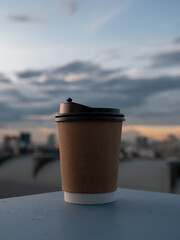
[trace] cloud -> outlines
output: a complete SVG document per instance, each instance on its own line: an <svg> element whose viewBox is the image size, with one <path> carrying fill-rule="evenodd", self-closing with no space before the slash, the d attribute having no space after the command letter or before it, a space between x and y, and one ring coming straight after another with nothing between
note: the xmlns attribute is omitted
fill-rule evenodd
<svg viewBox="0 0 180 240"><path fill-rule="evenodd" d="M138 92L136 99L141 98L146 98L151 95L162 91L179 88L180 86L179 77L173 76L165 76L153 78L148 78L144 77L138 78L133 77L133 81L130 76L125 76L113 77L113 74L119 72L120 74L122 70L116 69L104 69L99 65L86 61L76 61L57 68L55 68L48 72L47 76L46 81L41 82L35 81L30 82L38 86L49 87L47 88L41 89L46 92L54 94L70 92L74 92L75 93L80 90L80 91L84 90L97 92L100 94L105 93L112 90L116 93L120 93L122 96L125 95L129 97L134 94ZM86 73L87 77L78 81L77 77L76 81L68 82L66 81L66 77L71 73L79 75L78 74ZM46 71L39 71L38 74L46 74ZM57 77L59 73L62 77ZM25 73L23 72L18 75L22 75ZM96 77L99 76L99 79ZM85 88L88 87L88 89Z"/></svg>
<svg viewBox="0 0 180 240"><path fill-rule="evenodd" d="M10 88L10 89L3 90L0 94L2 95L11 96L9 97L14 97L14 99L20 99L21 101L21 96L22 96L20 92L14 88Z"/></svg>
<svg viewBox="0 0 180 240"><path fill-rule="evenodd" d="M11 82L11 81L1 73L0 74L0 85L1 83L10 84Z"/></svg>
<svg viewBox="0 0 180 240"><path fill-rule="evenodd" d="M175 67L180 66L180 52L178 49L177 51L173 51L165 53L159 53L153 56L152 58L152 62L150 66L152 68L160 68L171 67Z"/></svg>
<svg viewBox="0 0 180 240"><path fill-rule="evenodd" d="M71 74L81 74L86 73L86 74L98 72L101 73L105 70L101 69L100 70L100 66L91 62L92 61L75 61L62 66L50 69L52 70L47 71L47 69L41 70L28 70L20 72L16 74L18 78L26 79L35 77L39 77L43 75L45 75L49 78L50 77L51 79L53 75L61 74L63 76Z"/></svg>
<svg viewBox="0 0 180 240"><path fill-rule="evenodd" d="M52 113L58 112L59 104L57 100L56 103L51 103L47 97L46 98L38 97L39 96L33 97L27 97L15 89L8 89L0 93L1 95L5 94L3 95L9 96L9 100L5 102L1 101L0 102L0 112L3 114L0 114L0 123L7 124L12 122L21 122L21 121L25 122L29 121L27 117L25 116L32 115L44 115ZM34 122L38 122L37 120Z"/></svg>
<svg viewBox="0 0 180 240"><path fill-rule="evenodd" d="M146 105L146 101L150 98L159 93L166 91L170 91L176 89L180 89L180 77L175 77L166 76L162 77L158 77L150 79L138 79L138 78L133 80L127 77L121 77L112 79L108 82L93 86L93 91L97 92L100 97L91 99L91 100L94 105L96 101L104 105L111 106L122 107L126 109L131 109L134 107L138 107L144 105Z"/></svg>
<svg viewBox="0 0 180 240"><path fill-rule="evenodd" d="M8 20L12 22L21 23L27 23L36 22L40 22L43 20L39 17L36 17L31 15L25 14L9 14L7 17Z"/></svg>
<svg viewBox="0 0 180 240"><path fill-rule="evenodd" d="M123 69L104 69L101 65L88 61L76 61L65 65L54 68L41 70L28 70L20 72L16 75L20 80L9 89L5 91L0 91L0 95L10 96L14 101L1 102L1 110L10 112L2 116L1 122L8 124L11 120L10 116L13 116L14 121L33 121L36 126L41 125L41 122L50 124L54 119L47 120L44 116L53 114L59 110L59 103L64 101L70 96L74 101L94 107L115 107L119 108L127 115L128 122L135 124L142 123L144 118L145 123L155 124L160 121L163 124L178 124L178 117L180 114L177 110L180 99L179 95L176 91L180 91L180 76L162 76L151 78L147 76L133 77L126 75L127 69L123 73ZM67 75L74 78L67 81Z"/></svg>
<svg viewBox="0 0 180 240"><path fill-rule="evenodd" d="M38 77L42 75L43 75L44 71L36 70L28 70L21 72L17 73L17 75L19 78L23 78L26 79L34 77Z"/></svg>
<svg viewBox="0 0 180 240"><path fill-rule="evenodd" d="M129 87L127 84L128 82L126 82L126 84L125 88L122 90L124 91L128 94L133 94L135 91L137 94L137 98L141 97L142 98L146 98L157 93L169 90L178 89L180 89L180 77L162 76L164 77L157 77L150 79L143 79L139 80L137 79L134 81L130 83L130 80L129 83Z"/></svg>
<svg viewBox="0 0 180 240"><path fill-rule="evenodd" d="M180 44L180 36L178 37L174 40L174 44Z"/></svg>
<svg viewBox="0 0 180 240"><path fill-rule="evenodd" d="M31 108L31 104L33 109L33 104L38 105L38 104L42 104L42 105L46 103L49 99L48 100L48 96L44 96L44 97L40 95L41 96L35 95L37 96L31 95L33 96L27 96L26 91L26 89L24 92L20 92L20 90L18 90L14 87L15 88L7 89L3 90L2 92L0 91L1 100L0 101L3 102L4 102L9 105L13 106L13 108L24 109L28 108L29 109ZM26 110L22 110L25 112L26 112ZM30 105L30 108L27 106ZM3 100L4 98L5 100L5 101ZM18 107L21 106L23 107Z"/></svg>
<svg viewBox="0 0 180 240"><path fill-rule="evenodd" d="M59 73L63 74L74 73L78 74L86 72L87 73L91 73L98 72L100 70L100 66L91 62L91 61L77 61L67 64L64 66L56 68L52 71L55 73Z"/></svg>
<svg viewBox="0 0 180 240"><path fill-rule="evenodd" d="M91 61L76 61L61 67L57 68L53 70L54 73L69 74L71 73L76 74L85 74L89 77L91 75L98 77L109 77L109 76L118 72L121 72L122 70L121 68L117 69L105 69L100 66L101 65L96 64Z"/></svg>
<svg viewBox="0 0 180 240"><path fill-rule="evenodd" d="M46 80L42 82L43 81L39 81L35 80L31 82L32 85L41 86L60 86L62 87L67 85L67 82L63 79L51 77L47 78Z"/></svg>
<svg viewBox="0 0 180 240"><path fill-rule="evenodd" d="M16 109L11 107L7 104L2 102L0 102L0 112L3 114L0 114L0 122L2 123L4 122L5 124L8 120L8 122L17 121L21 119L21 115L19 111L19 110Z"/></svg>
<svg viewBox="0 0 180 240"><path fill-rule="evenodd" d="M47 69L41 70L28 70L20 72L16 74L18 78L23 79L29 79L31 82L32 80L31 78L37 77L33 81L34 84L41 85L49 85L50 83L55 84L62 84L67 81L77 81L83 79L89 78L89 75L93 75L95 77L108 77L113 74L120 72L123 69L105 69L100 66L100 65L96 64L91 61L75 61L62 66L50 69L47 72ZM47 79L43 81L39 81L38 77L41 77L42 75Z"/></svg>

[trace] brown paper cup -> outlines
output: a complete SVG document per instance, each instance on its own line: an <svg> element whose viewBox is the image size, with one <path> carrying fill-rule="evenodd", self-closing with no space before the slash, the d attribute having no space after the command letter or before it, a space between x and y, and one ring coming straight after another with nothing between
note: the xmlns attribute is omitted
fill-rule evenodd
<svg viewBox="0 0 180 240"><path fill-rule="evenodd" d="M59 147L60 151L62 184L62 190L73 193L103 193L112 192L117 189L118 163L119 159L121 135L122 124L121 122L97 121L76 121L72 122L58 122Z"/></svg>
<svg viewBox="0 0 180 240"><path fill-rule="evenodd" d="M65 193L65 201L84 204L94 204L110 202L114 200L114 194L117 188L118 168L120 148L122 125L122 121L105 120L97 118L88 120L87 118L83 120L79 119L64 121L57 121L59 141L60 157L62 188Z"/></svg>

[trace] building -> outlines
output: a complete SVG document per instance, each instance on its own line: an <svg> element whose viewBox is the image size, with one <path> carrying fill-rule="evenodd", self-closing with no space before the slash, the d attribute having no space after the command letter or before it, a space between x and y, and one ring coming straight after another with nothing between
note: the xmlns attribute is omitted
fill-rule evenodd
<svg viewBox="0 0 180 240"><path fill-rule="evenodd" d="M48 147L53 148L55 147L56 142L56 138L55 134L49 134L48 136L47 143Z"/></svg>
<svg viewBox="0 0 180 240"><path fill-rule="evenodd" d="M20 151L22 153L27 153L28 150L31 143L31 134L29 133L20 133L19 141Z"/></svg>
<svg viewBox="0 0 180 240"><path fill-rule="evenodd" d="M141 136L136 138L136 143L137 147L141 148L145 148L148 147L149 143L148 142L148 138L147 137L143 137Z"/></svg>
<svg viewBox="0 0 180 240"><path fill-rule="evenodd" d="M17 155L15 154L19 154L19 137L17 136L6 136L8 135L4 136L3 142L3 146L4 150L11 153Z"/></svg>

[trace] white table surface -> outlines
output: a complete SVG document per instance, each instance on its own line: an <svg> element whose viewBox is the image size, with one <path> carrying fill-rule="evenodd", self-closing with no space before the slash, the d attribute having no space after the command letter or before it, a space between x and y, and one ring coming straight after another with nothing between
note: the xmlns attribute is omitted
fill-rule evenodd
<svg viewBox="0 0 180 240"><path fill-rule="evenodd" d="M76 240L107 240L111 240L115 239L122 240L157 240L180 240L180 196L177 195L122 189L118 189L116 202L108 204L91 206L83 205L77 205L65 203L63 199L63 192L58 192L20 197L5 199L0 199L0 240L29 240L54 239L63 240L69 239Z"/></svg>

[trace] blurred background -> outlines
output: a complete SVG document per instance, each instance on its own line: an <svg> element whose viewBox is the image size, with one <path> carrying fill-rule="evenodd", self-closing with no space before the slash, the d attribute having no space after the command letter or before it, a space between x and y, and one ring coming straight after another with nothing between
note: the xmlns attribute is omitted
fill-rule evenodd
<svg viewBox="0 0 180 240"><path fill-rule="evenodd" d="M118 186L128 188L171 193L180 193L180 30L180 0L151 0L147 1L139 0L98 0L94 1L86 0L35 0L27 1L19 0L13 1L7 0L1 2L0 15L0 157L0 198L17 196L61 190L61 185L57 134L54 116L59 110L59 103L70 97L76 102L94 107L110 107L119 108L127 116L124 124L119 165L119 173Z"/></svg>

